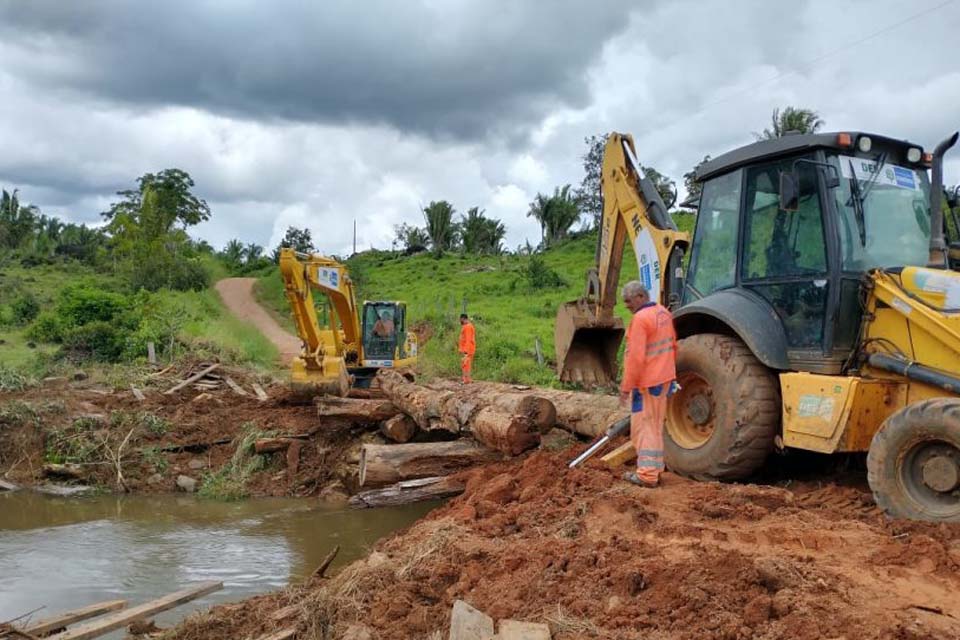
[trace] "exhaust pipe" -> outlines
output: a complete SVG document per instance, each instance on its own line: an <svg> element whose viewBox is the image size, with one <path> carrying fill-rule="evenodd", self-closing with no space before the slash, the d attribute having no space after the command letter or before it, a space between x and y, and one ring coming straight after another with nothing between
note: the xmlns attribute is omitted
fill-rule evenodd
<svg viewBox="0 0 960 640"><path fill-rule="evenodd" d="M931 235L928 262L927 266L933 268L949 268L947 249L943 231L943 214L941 205L943 193L943 155L957 143L960 132L956 132L938 144L932 155L930 206L931 210Z"/></svg>

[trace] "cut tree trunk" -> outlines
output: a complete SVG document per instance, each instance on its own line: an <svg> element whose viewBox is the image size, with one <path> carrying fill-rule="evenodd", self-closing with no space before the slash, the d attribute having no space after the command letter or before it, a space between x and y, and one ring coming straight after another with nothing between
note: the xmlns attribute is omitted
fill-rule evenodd
<svg viewBox="0 0 960 640"><path fill-rule="evenodd" d="M470 427L473 437L478 441L494 449L510 455L518 455L526 450L537 446L540 442L540 433L535 424L526 415L505 413L494 407L483 407L471 418Z"/></svg>
<svg viewBox="0 0 960 640"><path fill-rule="evenodd" d="M395 372L382 370L378 375L385 393L396 405L413 418L422 429L429 430L440 424L455 432L468 431L480 442L503 453L515 455L539 444L541 433L549 430L555 422L555 410L551 401L533 393L504 393L502 389L474 385L458 386L443 384L432 387L424 387L411 383Z"/></svg>
<svg viewBox="0 0 960 640"><path fill-rule="evenodd" d="M380 487L402 481L435 476L444 476L473 465L494 461L503 458L498 452L469 440L468 439L445 442L419 443L388 445L364 444L361 450L359 479L361 487Z"/></svg>
<svg viewBox="0 0 960 640"><path fill-rule="evenodd" d="M360 492L350 498L349 505L355 508L366 508L402 505L421 501L451 497L462 493L465 488L464 482L450 477L434 477L401 482L383 488Z"/></svg>
<svg viewBox="0 0 960 640"><path fill-rule="evenodd" d="M347 419L353 421L373 424L389 419L401 413L400 409L388 400L343 398L329 396L325 396L316 400L319 417L335 417Z"/></svg>
<svg viewBox="0 0 960 640"><path fill-rule="evenodd" d="M382 422L380 428L382 435L388 439L401 444L408 442L415 436L418 430L418 426L412 418L405 414L399 414Z"/></svg>
<svg viewBox="0 0 960 640"><path fill-rule="evenodd" d="M470 387L475 387L477 392L486 396L499 394L509 396L516 394L538 396L550 401L554 405L556 412L556 425L566 430L593 438L602 435L610 425L629 415L628 410L621 407L618 396L532 387L519 387L505 383L475 382ZM441 390L453 389L455 385L446 381L431 383L430 388Z"/></svg>
<svg viewBox="0 0 960 640"><path fill-rule="evenodd" d="M448 412L444 412L445 405L454 396L453 392L438 392L412 383L396 371L381 369L377 376L384 394L403 412L410 416L424 432L447 432L454 435L460 435L460 423Z"/></svg>

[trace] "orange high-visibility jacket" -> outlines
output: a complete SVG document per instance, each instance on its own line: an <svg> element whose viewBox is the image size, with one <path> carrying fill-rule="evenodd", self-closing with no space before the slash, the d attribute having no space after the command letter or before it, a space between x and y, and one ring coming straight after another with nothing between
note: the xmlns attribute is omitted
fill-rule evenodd
<svg viewBox="0 0 960 640"><path fill-rule="evenodd" d="M475 328L473 324L468 322L462 326L458 344L459 352L473 355L476 349L475 338Z"/></svg>
<svg viewBox="0 0 960 640"><path fill-rule="evenodd" d="M676 356L676 336L671 313L662 305L651 302L645 305L633 315L627 333L627 344L623 379L620 391L628 392L634 389L645 389L673 381L676 376L675 360Z"/></svg>

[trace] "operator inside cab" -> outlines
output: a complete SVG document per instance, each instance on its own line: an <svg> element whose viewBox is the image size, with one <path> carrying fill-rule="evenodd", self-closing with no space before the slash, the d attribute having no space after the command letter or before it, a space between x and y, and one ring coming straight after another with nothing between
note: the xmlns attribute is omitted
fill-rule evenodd
<svg viewBox="0 0 960 640"><path fill-rule="evenodd" d="M380 338L392 338L395 331L395 326L392 315L389 311L385 310L380 312L378 319L373 327L373 331L374 335Z"/></svg>

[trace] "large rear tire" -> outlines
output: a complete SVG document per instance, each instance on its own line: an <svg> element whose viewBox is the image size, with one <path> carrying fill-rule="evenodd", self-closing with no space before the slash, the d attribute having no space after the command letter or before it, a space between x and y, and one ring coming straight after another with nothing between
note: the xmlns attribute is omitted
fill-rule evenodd
<svg viewBox="0 0 960 640"><path fill-rule="evenodd" d="M672 471L699 479L736 480L748 477L760 468L773 447L780 423L781 407L779 384L776 375L759 361L742 341L734 337L716 334L700 334L680 341L677 359L677 380L681 388L669 401L665 434L665 465Z"/></svg>
<svg viewBox="0 0 960 640"><path fill-rule="evenodd" d="M923 401L906 406L887 418L874 436L867 457L868 481L878 506L891 517L940 522L960 522L960 398L942 398Z"/></svg>

